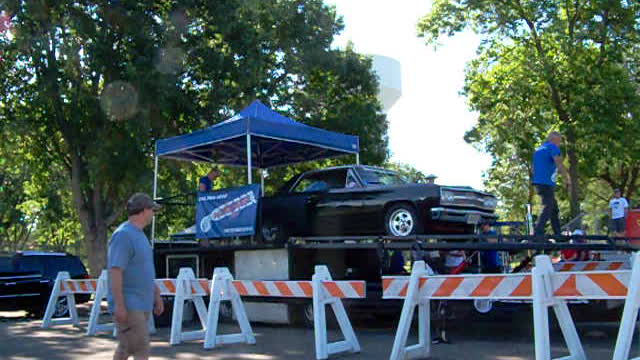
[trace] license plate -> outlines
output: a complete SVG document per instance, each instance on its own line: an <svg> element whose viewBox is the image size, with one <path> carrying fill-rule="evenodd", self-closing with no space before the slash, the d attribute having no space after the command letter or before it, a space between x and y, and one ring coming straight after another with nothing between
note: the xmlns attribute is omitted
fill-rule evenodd
<svg viewBox="0 0 640 360"><path fill-rule="evenodd" d="M480 220L480 215L476 214L472 214L467 217L467 223L470 224L477 224Z"/></svg>

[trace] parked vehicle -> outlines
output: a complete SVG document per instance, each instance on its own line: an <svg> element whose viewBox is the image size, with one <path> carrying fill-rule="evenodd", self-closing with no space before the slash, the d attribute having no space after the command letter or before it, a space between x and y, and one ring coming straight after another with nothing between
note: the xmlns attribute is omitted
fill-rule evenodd
<svg viewBox="0 0 640 360"><path fill-rule="evenodd" d="M41 315L46 308L58 272L63 271L69 272L71 278L76 279L89 278L86 268L78 257L65 253L23 251L9 256L0 256L0 310L7 311L25 310L33 315ZM60 317L68 314L68 306L65 298L60 298L53 317ZM76 295L76 303L82 303L89 301L89 295Z"/></svg>
<svg viewBox="0 0 640 360"><path fill-rule="evenodd" d="M498 216L494 213L497 203L495 196L467 187L444 186L433 184L413 184L408 182L398 173L378 167L350 165L310 171L294 177L274 196L262 198L262 217L261 234L266 241L285 240L291 236L388 235L402 237L418 234L450 234L473 233L475 225L483 221L494 221Z"/></svg>

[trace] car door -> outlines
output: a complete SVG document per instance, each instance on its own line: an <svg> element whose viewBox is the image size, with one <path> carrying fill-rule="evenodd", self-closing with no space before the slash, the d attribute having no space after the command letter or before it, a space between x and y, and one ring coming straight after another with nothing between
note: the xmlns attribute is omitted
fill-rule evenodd
<svg viewBox="0 0 640 360"><path fill-rule="evenodd" d="M263 198L261 203L262 227L286 233L285 237L288 236L305 236L312 235L311 230L311 218L315 204L323 192L326 192L326 187L321 186L321 179L314 174L308 174L300 177L292 186L288 191L281 192L274 196Z"/></svg>
<svg viewBox="0 0 640 360"><path fill-rule="evenodd" d="M319 196L315 205L314 220L314 232L324 235L334 235L332 236L346 235L358 233L358 227L355 221L362 210L362 201L360 197L362 190L362 186L353 173L351 169L344 168L331 171L328 181L331 185L329 190Z"/></svg>

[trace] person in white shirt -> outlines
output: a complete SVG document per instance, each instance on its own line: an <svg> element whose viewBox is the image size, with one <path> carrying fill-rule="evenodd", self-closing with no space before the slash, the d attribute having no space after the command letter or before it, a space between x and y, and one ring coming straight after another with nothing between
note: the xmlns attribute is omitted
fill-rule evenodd
<svg viewBox="0 0 640 360"><path fill-rule="evenodd" d="M612 229L615 236L620 237L624 237L626 233L626 220L628 213L629 205L626 199L621 196L621 189L615 189L614 191L615 197L611 200L609 204L610 208L610 214L612 221Z"/></svg>

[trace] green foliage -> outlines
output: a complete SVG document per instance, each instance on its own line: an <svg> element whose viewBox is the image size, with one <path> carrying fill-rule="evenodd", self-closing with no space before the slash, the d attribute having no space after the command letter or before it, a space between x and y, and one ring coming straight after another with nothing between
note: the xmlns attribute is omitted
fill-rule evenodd
<svg viewBox="0 0 640 360"><path fill-rule="evenodd" d="M571 183L573 191L560 193L562 212L567 220L593 204L593 193L588 187L593 183L607 183L611 188L620 186L629 197L637 193L638 185L640 143L634 135L640 128L640 97L638 91L638 57L640 4L636 2L592 1L520 1L435 0L431 11L419 23L418 30L428 43L435 44L444 36L450 36L465 29L471 29L483 37L477 57L468 64L464 93L468 98L470 108L479 114L478 124L466 134L466 141L491 154L494 160L488 175L487 188L500 194L504 213L522 219L524 205L535 199L529 183L533 150L545 139L547 132L556 130L565 134L565 149L570 177L562 181Z"/></svg>
<svg viewBox="0 0 640 360"><path fill-rule="evenodd" d="M57 209L58 218L78 219L91 270L95 275L104 265L108 232L123 218L123 206L130 193L152 189L152 155L156 139L184 133L223 121L254 100L259 99L303 122L333 130L361 135L362 159L370 163L382 163L387 159L386 122L376 98L377 82L369 60L348 49L341 51L329 49L334 37L344 26L334 9L317 0L260 1L256 0L209 1L193 0L148 2L109 1L50 2L36 1L4 1L2 10L11 18L10 31L0 31L0 92L0 122L24 139L23 156L32 160L42 172L39 181L49 188L39 192L46 201L42 209ZM162 161L159 197L193 191L204 168ZM67 238L75 236L78 224L58 223L57 234L38 230L39 237ZM233 184L243 183L242 169L225 172L225 180ZM296 169L274 169L269 181L276 184ZM165 234L186 224L167 220ZM353 162L352 156L326 162ZM45 217L42 224L54 224L54 218ZM193 208L177 211L192 214Z"/></svg>

